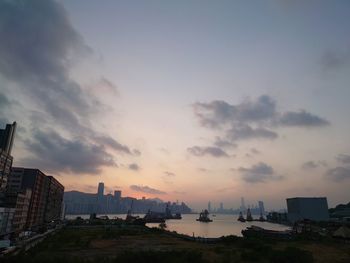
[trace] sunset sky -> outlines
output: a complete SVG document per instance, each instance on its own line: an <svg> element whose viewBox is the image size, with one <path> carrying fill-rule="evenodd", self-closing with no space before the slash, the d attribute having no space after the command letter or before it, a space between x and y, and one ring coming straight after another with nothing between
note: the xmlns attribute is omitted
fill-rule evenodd
<svg viewBox="0 0 350 263"><path fill-rule="evenodd" d="M350 200L350 1L277 0L255 1L156 0L132 1L53 0L12 1L0 0L0 127L17 120L18 126L13 153L14 165L38 168L47 174L54 175L69 190L96 192L98 182L103 181L108 191L122 190L122 196L157 197L166 201L183 201L195 209L205 208L209 199L216 208L222 201L225 208L239 207L241 195L249 205L263 199L268 209L284 208L286 197L305 196L326 196L330 207Z"/></svg>

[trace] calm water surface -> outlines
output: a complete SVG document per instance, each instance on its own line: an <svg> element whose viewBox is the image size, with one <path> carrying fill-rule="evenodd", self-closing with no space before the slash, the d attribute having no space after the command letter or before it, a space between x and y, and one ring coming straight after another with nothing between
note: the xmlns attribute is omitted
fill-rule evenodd
<svg viewBox="0 0 350 263"><path fill-rule="evenodd" d="M171 231L176 231L178 233L203 237L219 237L223 236L232 235L242 236L241 231L247 227L253 225L259 226L266 229L277 230L284 230L291 229L287 226L265 222L244 222L244 223L237 221L238 215L229 215L217 214L216 217L211 216L214 222L206 223L196 221L199 215L195 214L183 214L181 220L166 220L167 229ZM69 219L73 219L79 216L86 219L89 218L89 215L67 215L66 218ZM124 218L127 216L120 214L116 215L107 215L111 218L119 217L120 218ZM157 227L160 225L157 223L148 223L147 226L152 227ZM144 215L140 215L141 217Z"/></svg>

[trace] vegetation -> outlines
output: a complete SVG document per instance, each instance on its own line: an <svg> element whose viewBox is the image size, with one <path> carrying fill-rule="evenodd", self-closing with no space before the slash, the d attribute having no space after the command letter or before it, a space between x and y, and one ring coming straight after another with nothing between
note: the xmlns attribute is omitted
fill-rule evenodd
<svg viewBox="0 0 350 263"><path fill-rule="evenodd" d="M338 205L334 208L330 208L329 211L330 214L334 213L335 211L339 211L347 209L350 209L350 202L347 204L340 204Z"/></svg>
<svg viewBox="0 0 350 263"><path fill-rule="evenodd" d="M30 263L54 263L58 262L73 263L100 263L149 262L153 263L164 262L174 263L181 262L189 262L193 263L200 262L208 263L251 262L291 263L296 262L300 263L323 262L347 262L350 257L350 246L345 244L341 245L333 245L308 241L286 241L250 239L234 236L223 237L215 244L205 244L184 240L157 228L151 229L146 227L125 225L72 227L64 229L53 236L49 236L46 240L27 252L14 257L2 258L1 263L25 262Z"/></svg>

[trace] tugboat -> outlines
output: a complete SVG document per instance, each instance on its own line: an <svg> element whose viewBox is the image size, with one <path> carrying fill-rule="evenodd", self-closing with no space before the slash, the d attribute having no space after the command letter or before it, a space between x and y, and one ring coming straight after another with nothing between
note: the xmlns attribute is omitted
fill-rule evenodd
<svg viewBox="0 0 350 263"><path fill-rule="evenodd" d="M127 224L134 225L142 225L144 226L146 222L144 221L146 220L144 220L138 216L133 216L132 213L133 202L132 200L131 207L127 212L127 215L125 221Z"/></svg>
<svg viewBox="0 0 350 263"><path fill-rule="evenodd" d="M209 218L209 214L208 210L205 209L205 210L201 212L198 219L196 219L196 221L205 222L210 222L214 221Z"/></svg>
<svg viewBox="0 0 350 263"><path fill-rule="evenodd" d="M241 213L240 211L239 216L237 220L241 222L246 222L246 221L243 216L242 211Z"/></svg>
<svg viewBox="0 0 350 263"><path fill-rule="evenodd" d="M164 223L166 218L165 217L164 213L155 212L148 210L147 214L144 216L143 220L147 223Z"/></svg>
<svg viewBox="0 0 350 263"><path fill-rule="evenodd" d="M170 208L169 210L169 206L167 203L165 213L165 219L182 219L182 217L180 213L176 213L175 215L172 214Z"/></svg>
<svg viewBox="0 0 350 263"><path fill-rule="evenodd" d="M253 221L253 220L250 209L249 207L247 211L247 216L246 221L250 222Z"/></svg>
<svg viewBox="0 0 350 263"><path fill-rule="evenodd" d="M263 215L264 214L260 213L259 221L261 222L265 222L266 220L263 216Z"/></svg>

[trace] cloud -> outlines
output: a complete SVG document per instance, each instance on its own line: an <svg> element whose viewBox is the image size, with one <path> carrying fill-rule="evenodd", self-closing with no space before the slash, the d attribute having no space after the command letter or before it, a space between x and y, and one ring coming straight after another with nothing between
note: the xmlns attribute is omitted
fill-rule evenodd
<svg viewBox="0 0 350 263"><path fill-rule="evenodd" d="M227 132L227 137L234 141L242 140L259 139L264 139L273 140L277 138L278 134L277 133L267 129L263 128L253 128L248 125L243 125L245 126L238 127L234 127Z"/></svg>
<svg viewBox="0 0 350 263"><path fill-rule="evenodd" d="M166 195L167 193L163 191L149 187L150 186L135 185L131 185L130 188L131 189L134 191L139 192L150 194L153 194Z"/></svg>
<svg viewBox="0 0 350 263"><path fill-rule="evenodd" d="M26 141L25 142L27 149L31 152L32 156L20 160L20 162L31 167L42 167L46 169L50 172L56 172L58 173L64 171L78 174L82 173L99 174L102 166L115 166L117 165L112 155L107 152L104 146L91 143L81 138L70 140L64 138L54 131L44 132L36 129L33 134L33 138Z"/></svg>
<svg viewBox="0 0 350 263"><path fill-rule="evenodd" d="M240 167L238 170L241 174L243 180L249 183L265 183L269 181L274 181L283 179L283 176L276 175L274 169L270 166L262 162L259 163L254 165L250 168L246 168Z"/></svg>
<svg viewBox="0 0 350 263"><path fill-rule="evenodd" d="M83 58L90 57L94 53L85 43L80 34L75 30L63 5L60 1L46 0L34 0L30 1L15 0L11 1L0 1L0 78L10 84L11 89L8 93L21 94L19 104L23 105L24 115L16 106L17 122L36 129L28 129L23 138L27 138L26 146L36 147L36 151L28 151L34 156L26 158L29 163L39 157L38 162L44 168L52 168L59 173L59 165L63 164L63 171L97 173L102 166L115 165L111 154L108 150L118 153L136 155L137 150L133 150L119 142L105 132L99 132L95 127L99 127L98 114L106 114L105 107L98 97L81 86L72 76L71 72L73 67ZM70 157L68 150L72 147L73 152L77 153L71 161L67 160L63 161L64 157L47 159L44 153L51 154L45 145L39 145L40 141L51 143L54 148L52 155L58 152L65 153ZM101 77L96 95L107 89L116 92L116 86L105 77ZM0 95L1 106L9 102L5 97ZM86 160L96 155L95 159L86 164ZM60 135L51 132L48 127L53 130L60 131ZM81 149L85 149L87 153L78 154ZM102 155L100 156L91 152L94 150ZM58 145L58 141L63 142L62 146ZM83 163L86 168L78 166ZM40 116L37 119L33 115Z"/></svg>
<svg viewBox="0 0 350 263"><path fill-rule="evenodd" d="M302 167L302 169L306 170L310 170L318 168L322 166L325 167L327 166L327 163L324 161L306 161L308 162L304 162L301 167Z"/></svg>
<svg viewBox="0 0 350 263"><path fill-rule="evenodd" d="M128 167L129 169L135 171L139 171L140 169L139 165L135 163L131 163L133 164L129 164Z"/></svg>
<svg viewBox="0 0 350 263"><path fill-rule="evenodd" d="M175 173L168 171L164 171L163 173L162 180L165 182L163 183L169 184L173 184L172 177L173 179L176 175Z"/></svg>
<svg viewBox="0 0 350 263"><path fill-rule="evenodd" d="M200 168L202 167L198 168L198 171L202 172L206 172L204 173L211 171L205 168Z"/></svg>
<svg viewBox="0 0 350 263"><path fill-rule="evenodd" d="M114 95L119 95L118 89L116 85L111 81L105 77L101 77L98 82L97 84L97 88L100 92L107 93L105 92L110 93Z"/></svg>
<svg viewBox="0 0 350 263"><path fill-rule="evenodd" d="M266 95L262 95L255 100L247 99L241 103L236 105L232 105L224 101L215 100L209 103L200 103L198 102L193 104L193 108L195 114L199 120L201 125L205 127L217 128L225 124L231 124L237 122L255 122L267 120L271 119L276 113L276 104L274 100L270 97Z"/></svg>
<svg viewBox="0 0 350 263"><path fill-rule="evenodd" d="M309 161L304 163L303 162L302 167L303 169L308 170L318 168L316 167L320 166L313 161Z"/></svg>
<svg viewBox="0 0 350 263"><path fill-rule="evenodd" d="M133 149L132 152L135 156L140 156L141 155L141 151L137 149Z"/></svg>
<svg viewBox="0 0 350 263"><path fill-rule="evenodd" d="M329 169L326 173L326 177L330 180L337 182L341 182L350 179L350 168L348 167L335 167L337 168Z"/></svg>
<svg viewBox="0 0 350 263"><path fill-rule="evenodd" d="M102 135L104 136L95 136L94 139L95 141L104 145L106 145L114 149L114 150L119 152L128 154L132 154L131 150L126 146L121 144L111 137L106 135Z"/></svg>
<svg viewBox="0 0 350 263"><path fill-rule="evenodd" d="M211 156L219 158L222 157L229 157L229 155L224 151L220 148L216 147L210 147L212 146L206 147L195 146L187 148L187 151L191 154L198 157L207 156Z"/></svg>
<svg viewBox="0 0 350 263"><path fill-rule="evenodd" d="M220 148L236 148L237 146L237 144L229 141L230 140L227 140L221 139L218 135L215 139L214 145Z"/></svg>
<svg viewBox="0 0 350 263"><path fill-rule="evenodd" d="M330 123L326 120L322 118L305 111L306 110L302 110L298 112L289 112L283 113L281 117L279 118L278 123L283 126L290 126L309 127L318 127L330 125Z"/></svg>
<svg viewBox="0 0 350 263"><path fill-rule="evenodd" d="M321 58L321 66L324 70L328 71L337 70L346 67L350 66L350 50L341 50L337 49L339 50L329 50L325 51Z"/></svg>
<svg viewBox="0 0 350 263"><path fill-rule="evenodd" d="M274 140L279 137L277 132L273 130L280 127L298 127L302 128L315 127L323 127L331 124L323 118L308 112L305 110L281 112L278 109L276 100L268 95L263 95L255 99L247 98L240 103L234 105L222 100L217 100L207 103L197 102L192 105L194 113L201 126L219 131L221 136L217 136L214 145L220 147L226 147L231 145L236 146L236 142L243 140L260 139Z"/></svg>
<svg viewBox="0 0 350 263"><path fill-rule="evenodd" d="M38 0L26 1L15 0L13 1L1 1L0 6L0 54L0 73L9 80L19 84L22 91L36 101L49 114L59 122L75 125L79 124L79 116L91 112L91 102L77 82L70 78L69 71L77 54L87 54L91 50L86 46L82 38L71 25L67 12L59 2L53 1L42 1Z"/></svg>
<svg viewBox="0 0 350 263"><path fill-rule="evenodd" d="M4 94L0 93L0 109L3 109L9 106L10 106L10 102L6 96Z"/></svg>
<svg viewBox="0 0 350 263"><path fill-rule="evenodd" d="M339 154L336 158L336 159L339 163L346 164L350 164L350 155L346 154Z"/></svg>
<svg viewBox="0 0 350 263"><path fill-rule="evenodd" d="M170 154L169 150L163 147L162 147L158 149L160 150L158 151L160 151L165 154L168 155Z"/></svg>
<svg viewBox="0 0 350 263"><path fill-rule="evenodd" d="M171 177L177 176L175 174L175 173L167 171L164 171L164 176Z"/></svg>
<svg viewBox="0 0 350 263"><path fill-rule="evenodd" d="M251 148L250 151L252 154L261 154L261 152L255 148Z"/></svg>

